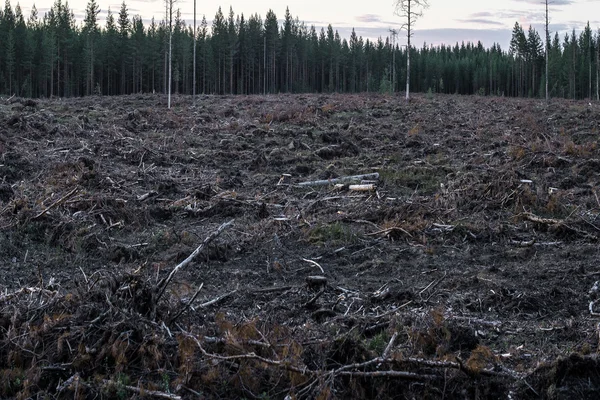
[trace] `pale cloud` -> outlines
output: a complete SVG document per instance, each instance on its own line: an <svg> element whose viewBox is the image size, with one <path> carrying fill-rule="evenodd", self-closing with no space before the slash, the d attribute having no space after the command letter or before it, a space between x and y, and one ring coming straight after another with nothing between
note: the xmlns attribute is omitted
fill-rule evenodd
<svg viewBox="0 0 600 400"><path fill-rule="evenodd" d="M356 17L355 18L356 21L362 23L368 23L381 22L381 18L379 15L371 14L364 14Z"/></svg>
<svg viewBox="0 0 600 400"><path fill-rule="evenodd" d="M456 20L462 23L469 24L494 25L503 27L506 25L504 23L493 20L482 18L469 18L467 19L462 19Z"/></svg>
<svg viewBox="0 0 600 400"><path fill-rule="evenodd" d="M542 0L497 0L493 2L478 0L430 0L430 6L414 26L414 42L444 43L453 44L457 41L470 41L480 37L487 47L497 40L505 49L510 39L510 33L516 20L526 28L530 25L542 33L545 16L545 6ZM344 37L348 38L353 27L361 37L374 39L388 36L390 28L398 29L402 22L394 13L394 8L391 0L373 0L366 2L339 0L288 0L281 2L270 0L229 0L226 4L216 0L197 0L197 22L205 15L210 22L220 5L226 15L231 5L236 14L243 13L246 17L256 13L264 17L269 9L273 10L279 19L283 19L287 5L294 17L306 22L307 27L314 24L318 31L330 24ZM566 31L583 29L590 16L600 15L600 0L551 0L550 29L563 36ZM162 19L165 13L163 0L126 0L130 16L140 14L145 22L154 17L157 21ZM41 18L56 0L20 0L24 15L28 16L31 5L35 2ZM116 17L122 4L119 0L95 0L102 11L100 25L104 24L105 12L109 7ZM193 0L178 0L175 4L180 10L189 25L193 22ZM87 0L70 0L69 5L75 12L78 22L82 21ZM597 22L592 22L592 28L595 32L599 26ZM10 0L14 8L17 0Z"/></svg>

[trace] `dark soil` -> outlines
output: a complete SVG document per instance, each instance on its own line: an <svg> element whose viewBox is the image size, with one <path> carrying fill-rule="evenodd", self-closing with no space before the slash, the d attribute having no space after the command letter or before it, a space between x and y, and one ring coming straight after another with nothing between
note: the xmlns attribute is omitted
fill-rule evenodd
<svg viewBox="0 0 600 400"><path fill-rule="evenodd" d="M143 395L133 389L156 391L145 395L190 398L505 398L594 399L600 397L598 289L600 250L600 150L599 145L600 107L597 103L452 96L416 96L409 104L396 97L356 95L200 96L194 105L189 97L176 97L169 111L162 96L140 96L0 102L0 383L0 398L26 398L46 394L59 398L127 398ZM300 186L301 182L336 178L378 172L375 191L355 191L344 185ZM223 223L235 221L217 237L158 294L168 274Z"/></svg>

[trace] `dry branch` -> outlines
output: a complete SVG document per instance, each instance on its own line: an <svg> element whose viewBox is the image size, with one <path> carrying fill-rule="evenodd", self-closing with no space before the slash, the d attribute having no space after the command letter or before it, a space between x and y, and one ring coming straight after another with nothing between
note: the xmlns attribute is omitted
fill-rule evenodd
<svg viewBox="0 0 600 400"><path fill-rule="evenodd" d="M57 292L37 287L28 287L19 289L15 292L6 294L7 295L0 296L0 304L7 302L19 296L24 293L39 293L45 295L49 297L56 295Z"/></svg>
<svg viewBox="0 0 600 400"><path fill-rule="evenodd" d="M192 339L197 345L204 356L212 359L225 361L250 359L259 361L264 363L270 365L290 371L292 371L303 375L307 375L311 376L315 374L313 371L305 367L303 368L292 365L288 362L284 362L276 360L269 359L259 356L253 352L239 355L229 356L220 356L222 355L208 353L202 346L201 342L194 336L190 334L185 335Z"/></svg>
<svg viewBox="0 0 600 400"><path fill-rule="evenodd" d="M303 261L310 263L314 265L320 269L321 273L323 273L324 275L325 272L321 265L314 261L309 259L302 258Z"/></svg>
<svg viewBox="0 0 600 400"><path fill-rule="evenodd" d="M171 318L170 322L174 321L190 307L195 300L199 294L204 284L205 283L202 283L189 301L181 308L179 312L178 312Z"/></svg>
<svg viewBox="0 0 600 400"><path fill-rule="evenodd" d="M37 219L41 217L47 213L47 212L63 203L65 201L69 198L73 196L78 190L78 188L75 188L68 193L64 196L53 203L35 216L33 219Z"/></svg>
<svg viewBox="0 0 600 400"><path fill-rule="evenodd" d="M156 297L157 302L163 295L166 288L176 273L190 263L206 246L222 233L222 231L233 224L234 220L232 220L223 224L215 231L208 236L196 249L193 253L192 253L183 261L173 269L166 279L158 288L158 293Z"/></svg>
<svg viewBox="0 0 600 400"><path fill-rule="evenodd" d="M396 226L384 229L374 232L365 234L368 236L372 236L381 235L386 236L390 234L395 231L399 231L407 235L412 238L413 237L409 232L402 228L397 226Z"/></svg>
<svg viewBox="0 0 600 400"><path fill-rule="evenodd" d="M135 393L144 397L153 397L162 399L175 400L180 400L181 396L176 395L159 391L145 389L127 385L120 384L111 380L102 380L103 384L106 385L113 386L124 389L130 392Z"/></svg>
<svg viewBox="0 0 600 400"><path fill-rule="evenodd" d="M532 222L543 224L557 225L565 223L564 222L564 220L553 219L547 218L542 218L530 213L523 213L522 216L526 219Z"/></svg>
<svg viewBox="0 0 600 400"><path fill-rule="evenodd" d="M407 379L416 380L431 380L440 379L440 377L433 375L427 375L419 374L405 371L385 370L387 371L343 371L338 374L343 376L364 377L387 377Z"/></svg>
<svg viewBox="0 0 600 400"><path fill-rule="evenodd" d="M101 383L105 386L113 387L126 390L130 392L135 393L144 397L152 397L161 399L176 400L180 400L181 396L160 391L150 390L122 384L111 380L104 379ZM80 375L77 373L70 377L70 378L58 385L57 390L59 393L67 389L71 389L76 393L77 393L79 385L89 389L97 389L91 384L81 380Z"/></svg>
<svg viewBox="0 0 600 400"><path fill-rule="evenodd" d="M234 294L238 291L237 289L230 292L220 296L214 299L204 303L199 306L200 308L204 308L217 303Z"/></svg>
<svg viewBox="0 0 600 400"><path fill-rule="evenodd" d="M349 176L324 180L320 180L303 182L298 184L298 186L325 186L342 182L357 181L364 179L375 180L379 179L379 173L372 173L368 174L358 175L353 176Z"/></svg>

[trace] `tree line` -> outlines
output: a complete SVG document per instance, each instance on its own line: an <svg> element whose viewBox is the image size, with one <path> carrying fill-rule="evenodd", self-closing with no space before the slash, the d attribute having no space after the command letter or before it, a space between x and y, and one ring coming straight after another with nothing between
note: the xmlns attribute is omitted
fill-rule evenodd
<svg viewBox="0 0 600 400"><path fill-rule="evenodd" d="M78 23L68 3L56 0L51 9L40 18L34 5L27 19L18 4L13 10L9 0L5 0L4 10L0 10L0 93L25 97L78 96L97 94L114 95L144 92L166 92L168 88L168 55L169 37L172 32L172 92L190 95L193 91L193 53L196 45L196 93L239 94L318 92L389 92L402 90L409 76L411 90L418 92L545 97L545 45L536 29L515 24L509 49L504 50L497 43L486 49L481 42L434 46L399 46L393 36L373 40L361 38L353 29L349 39L343 38L331 25L321 29L304 24L287 9L282 24L271 9L263 18L258 14L237 16L232 9L226 14L219 8L210 27L205 16L200 19L194 39L194 29L183 20L178 10L171 21L153 19L146 26L139 15L131 16L124 1L117 14L108 9L106 21L101 27L98 20L99 7L95 0L88 1L83 22ZM588 23L577 35L575 30L561 38L557 32L549 42L549 92L551 97L580 98L599 98L600 32L594 34ZM408 55L411 59L409 75L405 68Z"/></svg>

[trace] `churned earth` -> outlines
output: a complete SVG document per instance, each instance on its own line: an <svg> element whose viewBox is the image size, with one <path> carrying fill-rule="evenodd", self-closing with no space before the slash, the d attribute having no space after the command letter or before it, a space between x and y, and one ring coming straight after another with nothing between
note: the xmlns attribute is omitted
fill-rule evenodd
<svg viewBox="0 0 600 400"><path fill-rule="evenodd" d="M409 104L400 97L377 95L311 95L223 96L176 97L169 111L164 96L148 95L50 100L0 100L0 382L1 398L25 398L46 394L59 398L282 398L583 398L596 399L600 393L599 344L600 217L600 151L599 146L600 106L597 102L428 95L415 95ZM197 257L186 260L200 246Z"/></svg>

